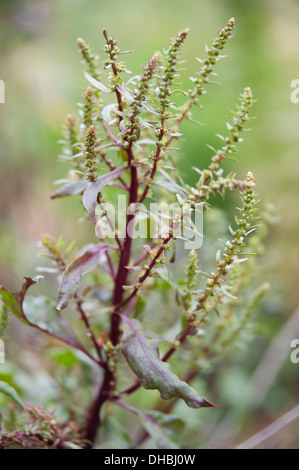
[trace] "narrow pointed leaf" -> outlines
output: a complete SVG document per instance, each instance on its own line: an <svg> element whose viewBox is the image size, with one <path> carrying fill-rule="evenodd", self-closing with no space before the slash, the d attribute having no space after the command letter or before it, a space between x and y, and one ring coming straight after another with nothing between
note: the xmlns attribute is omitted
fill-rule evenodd
<svg viewBox="0 0 299 470"><path fill-rule="evenodd" d="M143 103L143 107L149 112L159 116L159 113L151 106L147 103Z"/></svg>
<svg viewBox="0 0 299 470"><path fill-rule="evenodd" d="M83 202L84 206L88 212L91 219L94 224L96 224L95 214L95 210L97 202L97 195L99 191L112 181L118 178L127 168L119 168L99 177L94 181L89 183L83 195Z"/></svg>
<svg viewBox="0 0 299 470"><path fill-rule="evenodd" d="M89 247L86 251L71 262L64 272L61 281L59 291L57 310L61 310L66 308L71 298L79 287L82 276L84 275L93 269L100 263L103 252L112 247L108 245L100 245L98 246Z"/></svg>
<svg viewBox="0 0 299 470"><path fill-rule="evenodd" d="M84 74L86 78L93 86L101 91L106 93L110 93L110 92L109 88L108 88L100 82L88 74L88 72L84 72Z"/></svg>
<svg viewBox="0 0 299 470"><path fill-rule="evenodd" d="M117 85L116 88L127 100L130 105L134 100L132 96L129 92L129 91L125 89L119 85Z"/></svg>
<svg viewBox="0 0 299 470"><path fill-rule="evenodd" d="M172 191L179 194L184 197L186 195L188 195L187 191L173 180L168 173L161 168L159 170L160 174L161 174L168 180L172 187ZM162 185L160 181L158 184Z"/></svg>
<svg viewBox="0 0 299 470"><path fill-rule="evenodd" d="M145 336L145 333L141 324L138 320L122 317L124 321L124 332L121 344L121 350L131 368L140 380L142 385L146 389L158 389L163 399L180 398L184 400L189 407L193 408L210 407L214 406L202 397L186 383L180 380L170 369L169 365L161 360L159 354L158 341Z"/></svg>
<svg viewBox="0 0 299 470"><path fill-rule="evenodd" d="M111 115L112 111L115 111L117 105L113 103L114 104L109 104L105 106L102 110L101 115L102 113L102 118L107 122L109 123L112 120L112 116Z"/></svg>
<svg viewBox="0 0 299 470"><path fill-rule="evenodd" d="M68 183L64 185L59 188L51 195L51 199L57 198L60 197L65 197L71 195L79 194L85 190L88 184L88 181L87 181L83 179L77 181Z"/></svg>

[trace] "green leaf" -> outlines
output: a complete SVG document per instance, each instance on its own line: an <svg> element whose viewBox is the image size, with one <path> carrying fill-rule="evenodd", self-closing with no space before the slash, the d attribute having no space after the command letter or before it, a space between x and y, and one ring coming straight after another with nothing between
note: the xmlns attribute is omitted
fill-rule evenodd
<svg viewBox="0 0 299 470"><path fill-rule="evenodd" d="M145 424L145 418L142 423L142 424L153 439L156 443L159 448L167 448L166 446L167 444L173 447L167 447L170 448L176 448L178 447L176 443L174 443L172 439L179 436L184 426L184 422L178 417L174 415L167 414L157 411L147 411L141 414L145 415L147 418L151 418L155 422L156 426L150 425L149 426ZM157 426L159 428L159 432L155 431Z"/></svg>
<svg viewBox="0 0 299 470"><path fill-rule="evenodd" d="M144 330L140 322L135 319L129 319L123 316L124 324L124 332L121 343L121 350L131 368L140 380L142 385L146 389L156 389L160 392L162 399L180 398L184 400L188 406L192 408L209 407L215 406L203 398L193 389L186 383L182 381L170 370L170 365L160 360L159 354L158 341L145 336Z"/></svg>
<svg viewBox="0 0 299 470"><path fill-rule="evenodd" d="M9 397L17 404L23 409L25 408L24 404L18 394L16 390L6 382L0 381L0 392L8 396Z"/></svg>
<svg viewBox="0 0 299 470"><path fill-rule="evenodd" d="M4 336L5 330L7 329L8 325L8 314L9 310L2 300L0 300L0 338ZM0 345L0 364L1 362L1 343Z"/></svg>
<svg viewBox="0 0 299 470"><path fill-rule="evenodd" d="M64 272L61 281L59 290L57 310L61 310L67 307L69 301L79 286L82 276L95 268L100 263L103 252L112 247L108 245L100 245L96 246L89 247L86 251L71 262Z"/></svg>
<svg viewBox="0 0 299 470"><path fill-rule="evenodd" d="M123 168L119 168L99 177L94 181L89 183L83 195L83 199L82 199L84 206L88 212L91 219L94 224L96 224L95 214L95 210L97 202L97 195L99 191L103 188L110 182L118 178L128 167Z"/></svg>
<svg viewBox="0 0 299 470"><path fill-rule="evenodd" d="M184 423L182 419L177 416L169 414L154 410L149 410L151 411L146 411L147 416L149 416L153 418L157 423L163 426L170 426L177 430L177 431L182 430L183 426L184 428Z"/></svg>
<svg viewBox="0 0 299 470"><path fill-rule="evenodd" d="M134 286L127 285L123 285L122 288L122 289L126 291L130 291L134 290Z"/></svg>
<svg viewBox="0 0 299 470"><path fill-rule="evenodd" d="M73 249L75 245L75 241L72 241L68 246L65 251L64 254L67 255L67 254L71 253L71 252Z"/></svg>
<svg viewBox="0 0 299 470"><path fill-rule="evenodd" d="M159 449L174 449L179 447L168 438L165 432L157 422L147 413L137 412L140 419L141 424L152 438L155 443Z"/></svg>

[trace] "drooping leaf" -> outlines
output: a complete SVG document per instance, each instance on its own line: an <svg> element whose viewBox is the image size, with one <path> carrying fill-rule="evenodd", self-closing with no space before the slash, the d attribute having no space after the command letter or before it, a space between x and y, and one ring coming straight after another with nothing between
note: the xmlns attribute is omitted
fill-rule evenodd
<svg viewBox="0 0 299 470"><path fill-rule="evenodd" d="M12 386L5 382L1 381L0 382L0 393L2 393L8 396L9 397L17 404L23 409L25 408L23 403L17 392Z"/></svg>
<svg viewBox="0 0 299 470"><path fill-rule="evenodd" d="M89 182L83 179L82 179L77 181L68 183L64 185L59 188L53 193L51 195L51 199L52 199L60 197L65 197L71 195L79 194L85 190Z"/></svg>
<svg viewBox="0 0 299 470"><path fill-rule="evenodd" d="M24 277L25 281L22 286L21 292L11 292L7 290L2 286L0 286L0 294L4 303L14 315L16 315L18 319L22 320L23 322L28 323L28 321L23 311L23 307L22 306L25 295L29 287L34 284L38 283L43 276L38 276L33 279L29 277Z"/></svg>
<svg viewBox="0 0 299 470"><path fill-rule="evenodd" d="M88 212L91 219L94 224L96 224L95 214L95 210L97 202L97 195L100 190L104 188L107 184L116 179L128 168L120 168L112 171L104 175L100 176L94 181L89 183L83 195L83 202L84 206Z"/></svg>
<svg viewBox="0 0 299 470"><path fill-rule="evenodd" d="M140 322L136 319L132 319L122 316L124 323L124 332L121 344L121 350L131 368L140 380L142 385L146 389L158 389L163 399L180 398L184 400L188 406L192 408L209 407L215 406L202 397L186 383L182 381L170 370L170 365L160 360L158 340L147 337Z"/></svg>
<svg viewBox="0 0 299 470"><path fill-rule="evenodd" d="M71 262L64 272L61 281L59 290L57 310L63 310L68 305L69 301L79 286L82 276L84 275L93 269L100 263L103 252L112 247L108 245L98 245L96 246L89 247L86 251Z"/></svg>
<svg viewBox="0 0 299 470"><path fill-rule="evenodd" d="M93 86L101 91L106 93L110 93L110 92L109 88L108 88L100 82L91 76L90 76L88 72L85 71L84 74L86 78Z"/></svg>
<svg viewBox="0 0 299 470"><path fill-rule="evenodd" d="M26 296L23 302L23 311L27 319L30 323L36 325L41 330L59 336L61 335L72 340L76 340L75 334L69 324L57 310L54 302L44 296L32 297L34 296Z"/></svg>
<svg viewBox="0 0 299 470"><path fill-rule="evenodd" d="M24 277L25 281L20 292L11 292L0 286L0 294L5 305L17 318L26 324L38 329L43 332L54 336L59 339L66 341L70 344L75 345L76 343L76 338L75 334L67 322L57 311L53 302L43 296L37 297L25 297L27 291L30 286L38 283L42 276L37 276L36 278Z"/></svg>

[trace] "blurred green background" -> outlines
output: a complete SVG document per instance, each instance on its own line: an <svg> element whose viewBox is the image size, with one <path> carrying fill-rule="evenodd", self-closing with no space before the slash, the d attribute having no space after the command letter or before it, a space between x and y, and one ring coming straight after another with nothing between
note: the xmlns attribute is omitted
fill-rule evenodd
<svg viewBox="0 0 299 470"><path fill-rule="evenodd" d="M221 86L209 86L207 95L202 98L203 111L198 110L195 117L205 125L201 127L190 124L183 127L185 138L178 164L186 181L194 182L193 165L203 169L212 154L205 144L217 145L216 133L224 134L227 110L233 108L244 86L250 86L257 101L252 114L258 118L250 123L252 131L245 134L238 156L240 163L230 165L243 178L250 169L256 176L258 193L264 205L273 203L276 222L268 233L265 278L271 282L271 290L264 304L261 316L264 334L237 357L233 357L215 373L213 386L222 390L224 405L211 416L210 411L190 412L191 428L197 430L200 441L212 447L233 445L270 423L298 403L299 379L299 366L290 362L290 338L299 338L298 316L292 316L299 302L298 294L299 258L298 230L299 178L299 105L291 102L291 81L299 77L299 0L255 0L194 0L163 2L157 0L137 1L70 0L8 1L0 0L0 33L1 47L0 78L5 82L5 104L0 104L1 160L0 188L1 206L0 251L0 283L17 290L22 275L35 275L37 244L41 233L63 234L67 240L88 241L88 231L85 224L74 224L80 212L79 203L66 200L50 201L49 195L53 190L52 180L65 177L65 168L56 160L60 150L61 129L67 113L75 113L86 83L76 46L76 37L82 37L102 55L103 40L101 32L104 27L117 38L121 50L133 49L135 53L126 56L128 68L138 75L141 65L157 50L167 47L170 37L183 28L191 28L185 47L186 71L182 76L186 87L191 86L188 77L199 67L195 57L205 57L204 44L211 44L218 30L232 15L236 21L234 37L227 46L227 58L219 62L217 69ZM261 365L260 377L269 377L268 389L264 383L264 396L256 378L258 397L250 412L246 398L248 378ZM280 433L273 446L293 446L299 442L299 420ZM263 356L269 345L274 347L273 356ZM222 206L230 205L229 198Z"/></svg>

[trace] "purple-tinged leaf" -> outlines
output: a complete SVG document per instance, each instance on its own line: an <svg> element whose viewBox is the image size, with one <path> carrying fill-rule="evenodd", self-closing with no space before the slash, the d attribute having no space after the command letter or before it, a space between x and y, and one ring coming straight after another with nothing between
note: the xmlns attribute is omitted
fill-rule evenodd
<svg viewBox="0 0 299 470"><path fill-rule="evenodd" d="M184 400L188 406L192 408L211 407L215 406L203 398L185 382L181 381L170 369L170 365L160 359L159 352L158 341L147 336L140 322L136 319L132 319L122 316L124 323L124 332L121 343L121 350L131 368L140 380L142 386L146 389L158 389L163 399L180 398Z"/></svg>
<svg viewBox="0 0 299 470"><path fill-rule="evenodd" d="M150 139L141 139L143 140L139 140L137 144L137 142L134 142L135 145L139 148L140 148L140 145L156 145L156 142L154 140Z"/></svg>
<svg viewBox="0 0 299 470"><path fill-rule="evenodd" d="M51 195L51 199L57 198L60 197L65 197L71 195L79 194L85 190L88 184L88 181L87 181L83 179L77 181L68 183L64 185L59 188Z"/></svg>
<svg viewBox="0 0 299 470"><path fill-rule="evenodd" d="M149 123L149 122L144 120L141 118L139 118L139 125L142 130L142 128L146 128L150 129L154 127L153 124Z"/></svg>
<svg viewBox="0 0 299 470"><path fill-rule="evenodd" d="M119 52L118 56L119 55L128 54L128 53L132 53L135 51L131 50L127 50Z"/></svg>
<svg viewBox="0 0 299 470"><path fill-rule="evenodd" d="M43 276L37 276L33 279L29 277L24 277L25 280L22 286L21 291L17 292L11 292L5 289L4 287L0 286L0 294L4 303L15 316L20 320L26 323L29 323L24 313L22 304L27 291L30 286L35 284L39 282L39 280L43 278Z"/></svg>
<svg viewBox="0 0 299 470"><path fill-rule="evenodd" d="M139 81L140 81L140 75L136 75L131 77L130 78L126 83L126 87L127 86L131 83L135 85L136 85L136 82L133 81L136 79Z"/></svg>
<svg viewBox="0 0 299 470"><path fill-rule="evenodd" d="M182 205L183 207L184 202L182 198L179 194L176 194L177 199L181 207Z"/></svg>
<svg viewBox="0 0 299 470"><path fill-rule="evenodd" d="M181 186L176 183L170 176L166 171L161 168L159 169L159 173L163 176L169 181L168 185L163 183L167 183L163 181L162 181L155 183L162 186L165 185L165 187L168 186L171 191L179 194L182 196L184 196L188 195L188 192Z"/></svg>
<svg viewBox="0 0 299 470"><path fill-rule="evenodd" d="M39 330L45 333L53 336L69 344L74 347L78 347L75 334L65 319L57 311L53 302L43 296L39 297L26 296L27 291L30 286L36 284L44 276L38 276L33 279L29 277L26 277L21 290L18 292L11 292L0 286L0 294L4 303L11 312L20 320L26 324Z"/></svg>
<svg viewBox="0 0 299 470"><path fill-rule="evenodd" d="M42 272L45 273L52 274L60 272L58 267L50 267L42 266L38 266L37 268L36 266L36 271L42 273Z"/></svg>
<svg viewBox="0 0 299 470"><path fill-rule="evenodd" d="M159 113L151 106L147 103L143 103L144 110L145 108L147 111L156 115L159 115Z"/></svg>
<svg viewBox="0 0 299 470"><path fill-rule="evenodd" d="M135 271L139 271L145 269L141 266L125 266L126 269Z"/></svg>
<svg viewBox="0 0 299 470"><path fill-rule="evenodd" d="M134 100L134 99L131 94L130 94L128 90L125 89L119 85L117 85L116 88L127 100L130 105Z"/></svg>
<svg viewBox="0 0 299 470"><path fill-rule="evenodd" d="M112 171L104 175L100 176L94 181L89 183L83 195L83 203L93 223L96 224L95 214L95 210L97 202L97 195L99 191L112 181L118 178L128 167L123 167L125 168L120 168Z"/></svg>
<svg viewBox="0 0 299 470"><path fill-rule="evenodd" d="M112 110L114 113L117 105L113 103L114 104L109 104L105 106L102 110L101 115L102 113L102 118L107 122L109 123L112 119L111 112L112 114Z"/></svg>
<svg viewBox="0 0 299 470"><path fill-rule="evenodd" d="M82 276L94 269L95 269L99 263L100 265L102 254L110 248L112 247L108 245L97 245L88 248L85 252L73 260L66 269L63 274L61 281L59 290L57 310L61 310L66 308L71 298L79 287Z"/></svg>
<svg viewBox="0 0 299 470"><path fill-rule="evenodd" d="M185 192L182 191L178 189L178 187L173 185L171 182L160 180L154 182L155 185L160 186L169 191L177 194L179 190L182 196L186 196Z"/></svg>
<svg viewBox="0 0 299 470"><path fill-rule="evenodd" d="M84 74L86 78L93 86L101 91L106 93L110 93L110 89L108 88L100 82L88 74L88 72L84 72Z"/></svg>
<svg viewBox="0 0 299 470"><path fill-rule="evenodd" d="M129 116L124 113L120 111L116 108L114 111L115 113L116 114L124 118L129 118L127 117Z"/></svg>
<svg viewBox="0 0 299 470"><path fill-rule="evenodd" d="M28 321L42 331L51 333L57 336L61 335L64 337L74 341L76 340L76 336L73 330L64 317L56 309L55 303L46 297L42 296L35 297L31 296L26 296L23 302L23 311Z"/></svg>
<svg viewBox="0 0 299 470"><path fill-rule="evenodd" d="M176 132L175 132L168 133L169 136L174 137L179 137L183 135L182 133Z"/></svg>

